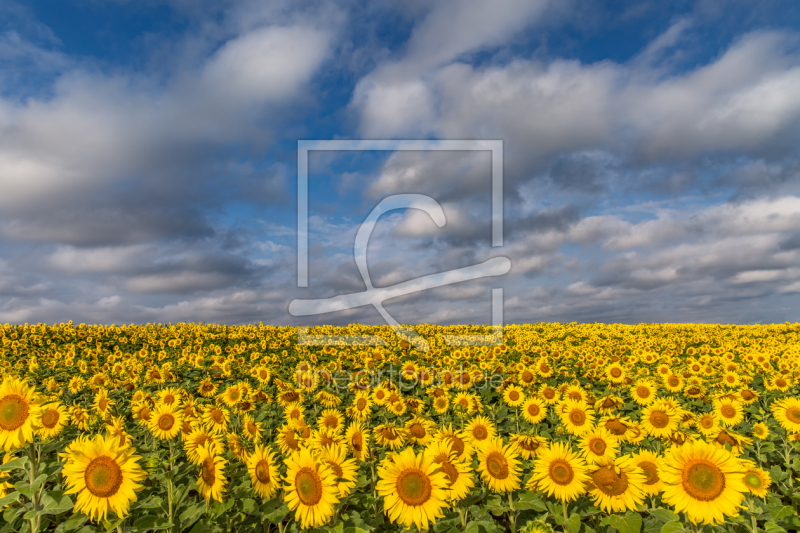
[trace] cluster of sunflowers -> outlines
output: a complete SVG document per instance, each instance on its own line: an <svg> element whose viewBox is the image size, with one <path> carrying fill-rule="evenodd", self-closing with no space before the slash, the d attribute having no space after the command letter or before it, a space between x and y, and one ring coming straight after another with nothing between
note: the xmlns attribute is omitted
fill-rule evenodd
<svg viewBox="0 0 800 533"><path fill-rule="evenodd" d="M438 533L550 532L559 527L567 533L714 530L778 533L799 528L800 447L800 327L794 324L768 326L535 324L504 327L501 344L470 345L468 335L487 333L480 326L415 326L430 348L422 352L384 327L312 328L311 334L341 335L341 345L318 346L298 344L295 328L201 325L89 326L68 324L0 327L0 447L4 451L0 473L0 532L187 531L295 531L314 528L340 533L432 528ZM343 341L364 334L380 336L381 346L349 346Z"/></svg>

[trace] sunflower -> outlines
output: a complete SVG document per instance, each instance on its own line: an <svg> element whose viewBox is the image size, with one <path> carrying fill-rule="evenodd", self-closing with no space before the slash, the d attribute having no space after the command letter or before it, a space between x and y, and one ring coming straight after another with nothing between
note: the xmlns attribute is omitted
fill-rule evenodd
<svg viewBox="0 0 800 533"><path fill-rule="evenodd" d="M588 405L583 401L567 399L559 407L561 421L568 432L576 436L580 436L592 430L595 420L594 411L588 408Z"/></svg>
<svg viewBox="0 0 800 533"><path fill-rule="evenodd" d="M719 427L719 420L711 413L706 413L696 418L694 424L701 433L706 436L710 435L716 431Z"/></svg>
<svg viewBox="0 0 800 533"><path fill-rule="evenodd" d="M649 380L643 379L636 382L630 389L630 394L633 400L638 404L644 406L648 405L654 401L655 401L658 390L657 386Z"/></svg>
<svg viewBox="0 0 800 533"><path fill-rule="evenodd" d="M354 422L347 429L345 436L347 446L354 458L359 461L365 461L369 454L369 433L362 424Z"/></svg>
<svg viewBox="0 0 800 533"><path fill-rule="evenodd" d="M325 390L321 390L315 397L321 404L327 408L333 408L337 407L341 404L342 400L339 396L330 392Z"/></svg>
<svg viewBox="0 0 800 533"><path fill-rule="evenodd" d="M299 420L304 420L304 411L301 405L297 402L292 402L283 406L283 416L286 421Z"/></svg>
<svg viewBox="0 0 800 533"><path fill-rule="evenodd" d="M242 431L245 437L257 444L262 440L262 423L254 420L252 416L248 414L243 417L242 422Z"/></svg>
<svg viewBox="0 0 800 533"><path fill-rule="evenodd" d="M664 387L670 392L675 393L680 392L684 388L685 384L684 380L680 376L670 373L663 378Z"/></svg>
<svg viewBox="0 0 800 533"><path fill-rule="evenodd" d="M652 496L658 495L662 491L663 485L658 473L661 458L651 451L643 449L633 456L633 463L637 466L644 472L646 478L643 484L643 490L648 494Z"/></svg>
<svg viewBox="0 0 800 533"><path fill-rule="evenodd" d="M454 412L462 416L466 415L470 415L475 412L475 408L471 400L471 396L465 392L460 392L456 394L452 402L452 405Z"/></svg>
<svg viewBox="0 0 800 533"><path fill-rule="evenodd" d="M760 393L748 387L746 387L739 390L738 394L739 398L743 405L749 405L757 401L760 397Z"/></svg>
<svg viewBox="0 0 800 533"><path fill-rule="evenodd" d="M175 387L168 387L157 392L157 397L159 402L176 408L180 408L183 402L181 396L180 390Z"/></svg>
<svg viewBox="0 0 800 533"><path fill-rule="evenodd" d="M619 440L603 428L596 428L582 436L579 445L582 455L588 464L606 464L613 461L619 448Z"/></svg>
<svg viewBox="0 0 800 533"><path fill-rule="evenodd" d="M309 443L308 445L315 450L321 450L333 445L341 445L343 441L342 437L337 433L329 429L323 427L318 430L313 430L310 438L308 439Z"/></svg>
<svg viewBox="0 0 800 533"><path fill-rule="evenodd" d="M279 487L280 482L278 469L275 463L275 454L270 448L260 445L256 445L255 450L249 455L246 465L251 479L252 485L257 494L266 500L271 498L276 492Z"/></svg>
<svg viewBox="0 0 800 533"><path fill-rule="evenodd" d="M736 455L741 455L744 451L746 447L752 444L752 440L736 433L729 429L719 427L716 431L707 437L708 441L720 447L730 446L732 451Z"/></svg>
<svg viewBox="0 0 800 533"><path fill-rule="evenodd" d="M756 466L754 462L746 460L740 460L745 471L743 478L743 482L749 492L757 497L764 498L767 496L767 490L771 484L771 478L770 473Z"/></svg>
<svg viewBox="0 0 800 533"><path fill-rule="evenodd" d="M105 520L109 509L119 518L124 518L129 512L131 502L137 501L136 492L144 487L138 483L148 476L138 463L139 458L132 447L120 447L117 439L110 436L97 435L92 438L79 439L65 451L66 459L62 472L67 488L66 494L77 494L74 510L85 513L94 521Z"/></svg>
<svg viewBox="0 0 800 533"><path fill-rule="evenodd" d="M534 463L534 472L528 483L529 490L541 490L561 501L570 501L576 499L584 493L586 483L590 480L586 463L563 442L555 442L549 448L541 453Z"/></svg>
<svg viewBox="0 0 800 533"><path fill-rule="evenodd" d="M752 432L753 436L761 440L766 439L769 435L769 430L767 426L763 423L757 423L752 427Z"/></svg>
<svg viewBox="0 0 800 533"><path fill-rule="evenodd" d="M401 452L395 454L392 461L384 460L379 467L378 472L379 480L376 485L377 491L384 501L384 511L393 523L401 523L407 528L415 524L418 530L425 529L438 518L443 516L443 510L446 506L448 478L432 457L423 453L415 455L412 448L406 448Z"/></svg>
<svg viewBox="0 0 800 533"><path fill-rule="evenodd" d="M61 404L56 402L46 404L41 407L41 426L38 430L40 435L44 438L51 438L60 434L69 422L70 417L66 408Z"/></svg>
<svg viewBox="0 0 800 533"><path fill-rule="evenodd" d="M477 416L468 423L465 428L465 432L468 437L472 441L473 445L477 447L486 442L488 442L497 435L496 429L490 420L484 416Z"/></svg>
<svg viewBox="0 0 800 533"><path fill-rule="evenodd" d="M347 459L346 454L348 449L335 443L329 446L319 449L318 457L321 462L326 463L334 473L336 480L336 486L339 498L344 498L350 494L352 490L356 485L359 467L355 459Z"/></svg>
<svg viewBox="0 0 800 533"><path fill-rule="evenodd" d="M165 404L155 406L148 423L148 428L155 437L161 440L169 440L177 436L180 432L183 419L181 411L175 411L172 406Z"/></svg>
<svg viewBox="0 0 800 533"><path fill-rule="evenodd" d="M342 415L338 410L332 409L325 409L318 418L317 423L320 428L324 427L338 433L342 432L344 428L344 419Z"/></svg>
<svg viewBox="0 0 800 533"><path fill-rule="evenodd" d="M543 384L537 392L540 398L548 405L553 405L558 402L559 396L557 390L547 384Z"/></svg>
<svg viewBox="0 0 800 533"><path fill-rule="evenodd" d="M791 433L796 433L800 432L800 399L793 397L789 397L781 400L772 401L770 408L775 418L782 427L787 431ZM0 402L5 401L0 399Z"/></svg>
<svg viewBox="0 0 800 533"><path fill-rule="evenodd" d="M386 424L382 424L374 428L373 432L376 441L379 446L388 447L392 450L397 450L405 444L407 433L405 429Z"/></svg>
<svg viewBox="0 0 800 533"><path fill-rule="evenodd" d="M525 402L525 394L519 386L515 385L509 385L503 392L503 398L505 403L510 407L518 407Z"/></svg>
<svg viewBox="0 0 800 533"><path fill-rule="evenodd" d="M441 415L445 414L448 410L449 406L449 396L438 396L433 399L433 407L436 413Z"/></svg>
<svg viewBox="0 0 800 533"><path fill-rule="evenodd" d="M435 422L422 418L418 416L415 416L405 424L405 429L407 432L407 438L410 443L422 446L426 446L432 441L434 434Z"/></svg>
<svg viewBox="0 0 800 533"><path fill-rule="evenodd" d="M95 396L92 406L103 419L110 413L110 409L116 402L108 397L108 391L101 388Z"/></svg>
<svg viewBox="0 0 800 533"><path fill-rule="evenodd" d="M483 442L478 448L478 472L491 491L498 492L512 492L520 488L520 478L521 470L519 464L519 452L514 444L503 445L502 439L495 437Z"/></svg>
<svg viewBox="0 0 800 533"><path fill-rule="evenodd" d="M531 397L526 400L522 406L522 414L524 419L531 424L537 424L543 420L547 414L547 408L539 398Z"/></svg>
<svg viewBox="0 0 800 533"><path fill-rule="evenodd" d="M607 367L605 371L605 375L608 381L615 384L621 384L625 382L627 378L627 373L624 367L623 367L618 363L613 363Z"/></svg>
<svg viewBox="0 0 800 533"><path fill-rule="evenodd" d="M744 418L744 411L740 402L736 400L716 400L714 403L714 412L717 419L726 427L733 427L740 423Z"/></svg>
<svg viewBox="0 0 800 533"><path fill-rule="evenodd" d="M211 442L207 442L197 448L197 454L199 459L200 471L200 476L197 481L198 490L204 497L207 502L213 499L222 503L222 495L225 491L226 480L224 470L227 461L216 453L215 445Z"/></svg>
<svg viewBox="0 0 800 533"><path fill-rule="evenodd" d="M200 466L202 462L199 449L203 446L212 445L211 452L215 455L221 455L224 451L224 445L217 435L209 433L204 429L198 429L189 434L184 441L184 449L186 456L190 463Z"/></svg>
<svg viewBox="0 0 800 533"><path fill-rule="evenodd" d="M522 458L526 460L537 457L540 452L546 447L547 441L544 437L518 434L511 434L509 441L516 446Z"/></svg>
<svg viewBox="0 0 800 533"><path fill-rule="evenodd" d="M347 414L351 419L362 422L367 420L370 416L371 412L371 407L373 403L369 395L366 391L359 391L356 395L351 406L347 408Z"/></svg>
<svg viewBox="0 0 800 533"><path fill-rule="evenodd" d="M663 501L670 505L678 512L684 512L693 523L714 524L725 524L725 516L737 516L747 488L743 481L744 469L736 457L726 450L704 442L700 441L693 443L668 449L659 469L659 476L664 484Z"/></svg>
<svg viewBox="0 0 800 533"><path fill-rule="evenodd" d="M210 432L219 434L226 433L230 419L230 413L226 408L215 405L208 405L205 409L201 417L202 422L204 425Z"/></svg>
<svg viewBox="0 0 800 533"><path fill-rule="evenodd" d="M594 501L595 506L599 507L607 513L616 512L625 512L630 509L635 511L637 506L643 502L646 493L643 486L647 479L645 475L630 456L623 456L611 461L601 463L589 471L591 482L589 486L589 494Z"/></svg>
<svg viewBox="0 0 800 533"><path fill-rule="evenodd" d="M457 455L448 441L443 441L439 440L431 443L426 449L424 453L432 458L433 462L439 465L439 469L447 476L448 483L447 490L447 497L448 501L453 502L460 501L466 497L474 486L474 482L471 467L465 463L458 460Z"/></svg>
<svg viewBox="0 0 800 533"><path fill-rule="evenodd" d="M440 427L435 440L444 440L448 441L457 455L459 461L471 462L475 451L470 439L465 432L454 429L451 425Z"/></svg>
<svg viewBox="0 0 800 533"><path fill-rule="evenodd" d="M387 410L397 417L399 417L406 413L407 409L408 409L408 405L404 399L399 399L395 401L390 403L389 404Z"/></svg>
<svg viewBox="0 0 800 533"><path fill-rule="evenodd" d="M26 382L7 375L0 386L0 444L6 452L19 448L32 441L34 436L34 430L39 428L42 414L41 402L36 396L35 390L28 387Z"/></svg>
<svg viewBox="0 0 800 533"><path fill-rule="evenodd" d="M295 511L295 520L300 523L302 528L310 528L322 526L330 520L334 513L335 505L339 503L337 486L335 474L327 463L317 461L308 448L302 448L289 456L286 461L287 471L284 479L286 483L284 499L290 510Z"/></svg>
<svg viewBox="0 0 800 533"><path fill-rule="evenodd" d="M678 428L678 418L674 409L660 401L643 409L641 422L645 432L650 435L659 438L666 438Z"/></svg>

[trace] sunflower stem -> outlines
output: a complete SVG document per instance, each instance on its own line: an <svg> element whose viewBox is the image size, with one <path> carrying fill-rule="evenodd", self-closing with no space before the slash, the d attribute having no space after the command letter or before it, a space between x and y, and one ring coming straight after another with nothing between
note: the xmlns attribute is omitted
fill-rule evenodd
<svg viewBox="0 0 800 533"><path fill-rule="evenodd" d="M752 495L747 496L749 515L750 513L751 525L751 533L757 533L757 523L756 516L754 511L754 507Z"/></svg>
<svg viewBox="0 0 800 533"><path fill-rule="evenodd" d="M29 458L30 466L28 471L29 483L32 486L38 474L38 469L39 463L37 457L37 451L35 443L32 441L29 445L27 452ZM41 516L37 516L29 520L29 529L30 533L38 533L40 525ZM38 511L39 507L40 489L33 492L31 500L32 511Z"/></svg>
<svg viewBox="0 0 800 533"><path fill-rule="evenodd" d="M509 515L509 519L511 527L511 533L516 533L516 522L517 514L514 506L511 492L507 492L509 503L510 508Z"/></svg>
<svg viewBox="0 0 800 533"><path fill-rule="evenodd" d="M568 505L566 499L562 499L562 506L564 522L563 528L565 533L567 532L567 525L568 521L567 506Z"/></svg>
<svg viewBox="0 0 800 533"><path fill-rule="evenodd" d="M515 410L516 418L516 428L518 434L520 430L519 427L519 409L518 406Z"/></svg>

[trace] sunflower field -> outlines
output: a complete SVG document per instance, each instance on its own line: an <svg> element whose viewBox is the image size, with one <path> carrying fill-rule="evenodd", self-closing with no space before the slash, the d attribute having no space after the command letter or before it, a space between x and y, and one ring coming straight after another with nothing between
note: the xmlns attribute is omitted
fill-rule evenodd
<svg viewBox="0 0 800 533"><path fill-rule="evenodd" d="M414 326L430 347L424 352L395 336L391 327L311 327L312 335L380 336L382 346L298 345L298 330L289 327L204 325L87 326L71 324L0 326L0 533L189 532L296 532L361 533L390 531L568 533L779 532L800 530L800 325L737 326L669 324L636 325L536 324L504 326L500 343L473 346L462 336L489 333L484 326Z"/></svg>

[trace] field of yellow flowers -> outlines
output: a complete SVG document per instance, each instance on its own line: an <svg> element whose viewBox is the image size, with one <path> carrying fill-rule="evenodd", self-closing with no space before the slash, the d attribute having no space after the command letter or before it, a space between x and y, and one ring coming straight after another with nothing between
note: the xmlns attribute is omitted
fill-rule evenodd
<svg viewBox="0 0 800 533"><path fill-rule="evenodd" d="M480 326L415 326L430 348L423 352L395 336L390 327L313 327L310 334L377 335L385 342L378 346L314 346L299 344L296 328L185 324L106 327L68 324L0 326L0 449L0 532L299 532L359 533L427 529L439 533L463 532L668 533L684 531L780 532L800 529L800 396L800 325L740 326L660 324L644 325L533 324L504 327L501 344L480 346L452 340L458 335L489 332Z"/></svg>

